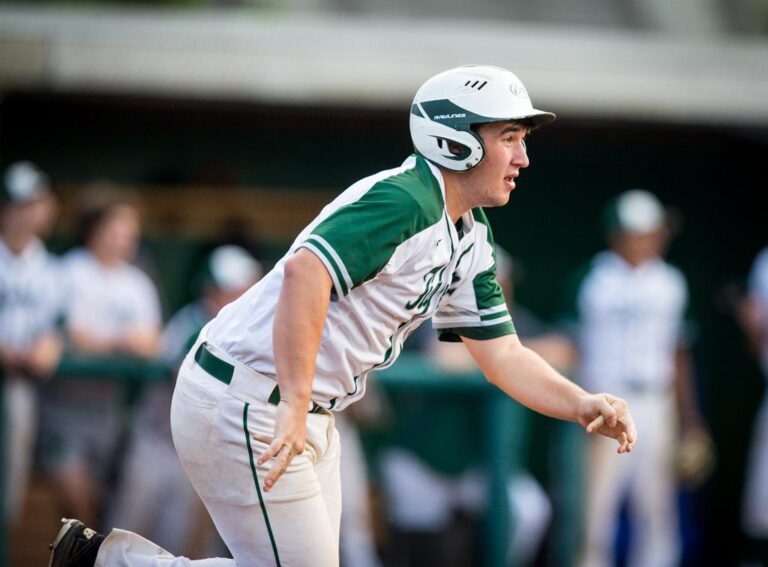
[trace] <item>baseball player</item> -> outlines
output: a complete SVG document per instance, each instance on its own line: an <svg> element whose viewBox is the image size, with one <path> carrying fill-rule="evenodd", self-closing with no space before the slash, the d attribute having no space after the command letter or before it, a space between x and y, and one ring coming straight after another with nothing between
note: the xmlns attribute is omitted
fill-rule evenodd
<svg viewBox="0 0 768 567"><path fill-rule="evenodd" d="M451 69L428 79L416 93L411 109L411 136L417 151L400 166L360 180L335 199L304 229L272 271L204 328L180 370L171 413L174 441L183 465L235 559L204 560L204 565L337 566L341 491L339 479L339 444L332 414L365 395L367 373L392 365L400 353L404 339L429 317L444 340L463 341L490 381L515 399L549 416L576 421L591 430L617 439L620 454L630 451L637 435L625 401L607 394L589 394L563 377L519 343L495 276L492 235L482 207L506 205L522 170L529 165L524 138L531 129L552 121L555 115L534 108L521 81L507 70L486 65ZM75 520L67 520L52 545L52 566L190 565L189 560L174 557L136 534L116 529L105 538Z"/></svg>
<svg viewBox="0 0 768 567"><path fill-rule="evenodd" d="M79 238L83 246L72 250L61 260L68 287L65 328L70 348L81 353L106 355L113 354L147 357L154 355L159 337L161 314L158 294L150 278L131 262L136 254L140 232L139 213L131 197L103 188L86 196L79 219ZM41 428L42 466L53 481L61 509L95 521L104 498L121 425L119 408L122 401L122 385L108 379L54 380L47 384L43 395Z"/></svg>
<svg viewBox="0 0 768 567"><path fill-rule="evenodd" d="M3 496L3 512L11 522L18 519L25 495L37 424L37 387L41 380L50 376L59 360L62 345L54 326L61 313L61 296L57 282L59 272L56 261L46 250L40 238L46 236L53 220L54 204L47 176L30 162L17 162L8 167L3 178L0 193L0 375L3 389L6 451L3 457L6 474Z"/></svg>
<svg viewBox="0 0 768 567"><path fill-rule="evenodd" d="M747 477L743 503L743 519L744 531L752 540L751 545L755 548L752 552L764 565L768 560L768 395L765 395L755 418L750 450ZM748 282L748 296L743 306L741 321L755 352L759 355L764 375L768 378L768 247L757 256L751 269Z"/></svg>
<svg viewBox="0 0 768 567"><path fill-rule="evenodd" d="M629 565L663 567L677 565L680 555L677 533L675 455L678 432L703 431L703 423L693 399L687 349L683 327L688 298L686 282L681 272L662 259L666 238L664 209L656 197L643 189L621 193L606 209L610 248L594 257L575 290L575 306L581 362L580 375L586 388L609 388L628 400L645 440L632 455L620 461L612 458L610 446L595 438L590 440L587 474L585 542L581 564L585 567L601 567L613 564L612 546L618 514L625 495L629 500L633 530Z"/></svg>

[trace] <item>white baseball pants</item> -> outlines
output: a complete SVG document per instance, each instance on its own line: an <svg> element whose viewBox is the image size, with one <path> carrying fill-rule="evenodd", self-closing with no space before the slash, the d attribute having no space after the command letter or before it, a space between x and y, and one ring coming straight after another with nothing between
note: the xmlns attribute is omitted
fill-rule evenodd
<svg viewBox="0 0 768 567"><path fill-rule="evenodd" d="M234 557L198 560L177 557L132 532L114 529L101 545L95 567L255 567L270 566L293 567L336 567L339 562L339 531L341 508L341 492L339 470L340 444L331 413L307 414L306 451L294 458L285 473L268 493L263 492L263 480L271 467L271 461L257 467L256 462L266 445L254 439L255 434L273 436L276 407L263 399L255 399L254 392L264 390L253 385L266 379L209 345L217 356L236 367L232 382L228 385L212 377L194 361L195 346L182 365L174 394L171 417L174 440L182 465L209 512L222 538Z"/></svg>
<svg viewBox="0 0 768 567"><path fill-rule="evenodd" d="M37 431L37 416L38 400L36 387L28 378L20 377L7 377L0 386L4 388L4 404L3 413L5 421L3 430L5 438L5 455L2 456L6 472L3 500L3 510L11 524L20 519L27 494L27 489Z"/></svg>
<svg viewBox="0 0 768 567"><path fill-rule="evenodd" d="M743 504L744 524L744 529L751 537L763 539L768 537L768 392L767 392L756 415L752 437L749 457L748 472Z"/></svg>

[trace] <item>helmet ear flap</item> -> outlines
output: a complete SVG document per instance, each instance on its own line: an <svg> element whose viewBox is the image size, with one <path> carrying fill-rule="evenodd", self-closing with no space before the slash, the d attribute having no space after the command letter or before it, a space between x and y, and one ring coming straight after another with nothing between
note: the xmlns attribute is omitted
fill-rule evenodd
<svg viewBox="0 0 768 567"><path fill-rule="evenodd" d="M460 130L432 121L427 118L412 113L410 118L412 139L417 152L436 164L453 171L465 171L478 165L484 156L484 147L481 138L474 132L470 130ZM461 148L461 152L457 153L451 151L450 144L456 144Z"/></svg>

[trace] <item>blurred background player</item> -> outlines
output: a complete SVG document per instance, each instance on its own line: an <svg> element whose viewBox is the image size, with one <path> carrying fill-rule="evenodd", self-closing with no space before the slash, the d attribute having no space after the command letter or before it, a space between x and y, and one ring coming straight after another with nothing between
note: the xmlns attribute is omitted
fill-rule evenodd
<svg viewBox="0 0 768 567"><path fill-rule="evenodd" d="M51 375L58 363L61 351L61 341L55 327L60 311L62 298L57 263L46 250L40 239L48 235L55 214L55 205L48 177L31 162L17 162L8 167L4 174L0 196L0 374L3 390L4 441L3 468L4 472L3 511L7 525L11 525L19 519L25 497L37 430L38 384Z"/></svg>
<svg viewBox="0 0 768 567"><path fill-rule="evenodd" d="M146 534L159 545L175 554L181 554L188 551L202 505L181 466L173 444L170 425L170 409L174 386L172 382L147 384L134 417L130 444L124 460L120 480L108 525L121 527ZM244 249L233 244L217 247L208 257L197 285L199 297L179 310L166 326L161 339L160 358L175 374L183 359L202 327L216 315L222 307L236 299L262 277L263 271L262 265Z"/></svg>
<svg viewBox="0 0 768 567"><path fill-rule="evenodd" d="M79 246L64 257L64 269L68 287L66 317L67 346L74 352L89 355L125 355L148 359L156 355L161 323L160 301L154 284L143 271L131 263L137 253L140 235L139 210L131 197L103 188L84 197L77 227ZM108 379L68 380L53 380L45 391L42 426L43 464L52 481L62 513L86 516L101 526L103 498L120 433L122 385Z"/></svg>
<svg viewBox="0 0 768 567"><path fill-rule="evenodd" d="M750 555L762 565L768 565L768 395L764 395L754 423L743 504L743 519L744 531L750 540ZM748 281L748 295L742 306L740 320L750 342L752 349L759 358L764 375L768 378L768 247L759 253L753 264Z"/></svg>
<svg viewBox="0 0 768 567"><path fill-rule="evenodd" d="M688 301L687 285L683 275L662 259L668 239L664 208L655 196L645 190L631 190L619 195L606 209L609 249L597 254L574 287L578 343L581 360L580 376L585 387L598 391L615 391L629 402L643 438L628 459L615 459L614 447L590 437L586 461L586 517L584 546L581 562L582 567L601 567L613 564L613 546L620 509L626 496L629 504L632 534L628 565L638 567L664 567L677 565L680 558L676 496L675 454L679 436L704 435L704 426L694 398L688 349L684 336L684 318Z"/></svg>

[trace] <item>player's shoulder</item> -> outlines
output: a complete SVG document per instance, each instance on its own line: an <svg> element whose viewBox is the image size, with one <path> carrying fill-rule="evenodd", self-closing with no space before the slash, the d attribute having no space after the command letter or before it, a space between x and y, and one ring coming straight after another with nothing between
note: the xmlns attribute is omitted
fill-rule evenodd
<svg viewBox="0 0 768 567"><path fill-rule="evenodd" d="M71 273L91 269L95 267L95 261L85 248L78 247L68 251L61 257L60 261L61 267Z"/></svg>
<svg viewBox="0 0 768 567"><path fill-rule="evenodd" d="M768 274L768 246L759 251L754 260L752 270L755 271L759 271Z"/></svg>
<svg viewBox="0 0 768 567"><path fill-rule="evenodd" d="M374 178L372 183L362 198L378 205L388 212L398 212L404 216L417 216L429 224L437 223L443 215L444 205L442 193L439 182L424 159L420 156L412 155L399 167Z"/></svg>
<svg viewBox="0 0 768 567"><path fill-rule="evenodd" d="M667 279L672 284L680 286L687 286L687 281L683 269L679 266L672 262L660 258L656 261L655 266L661 276Z"/></svg>

